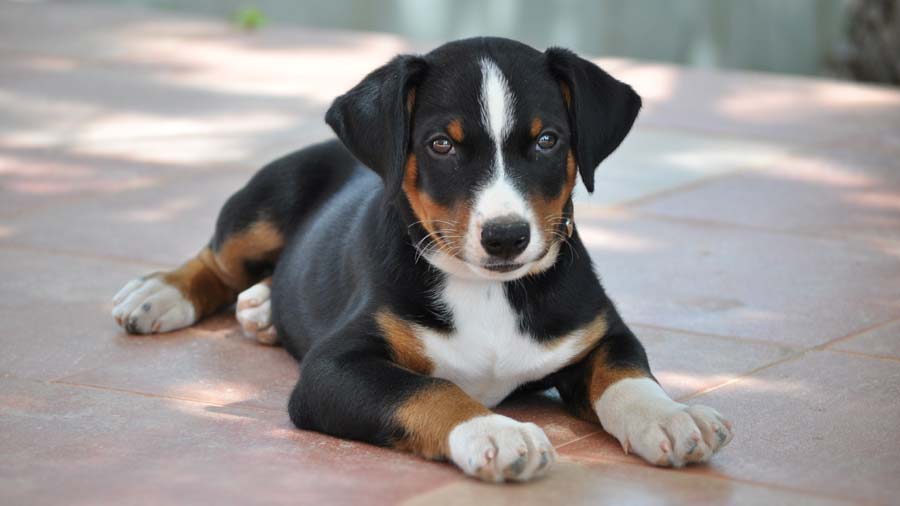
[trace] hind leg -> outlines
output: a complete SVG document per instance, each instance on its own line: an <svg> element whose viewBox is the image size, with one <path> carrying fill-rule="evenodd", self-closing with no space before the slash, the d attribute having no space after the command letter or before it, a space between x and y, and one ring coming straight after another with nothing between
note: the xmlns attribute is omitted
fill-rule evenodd
<svg viewBox="0 0 900 506"><path fill-rule="evenodd" d="M220 212L213 239L200 253L173 271L153 273L128 282L114 297L113 317L127 332L135 334L147 334L170 331L189 326L202 318L235 301L239 293L271 273L284 242L284 234L278 223L283 223L288 211L273 205L258 195L278 195L276 186L278 174L272 168L266 168L256 175L246 186L231 197Z"/></svg>
<svg viewBox="0 0 900 506"><path fill-rule="evenodd" d="M239 293L254 283L273 266L283 243L283 237L273 225L266 221L257 221L242 230L229 234L220 241L216 241L174 271L155 273L130 281L114 297L113 317L128 333L141 334L167 332L188 326L228 304L235 302Z"/></svg>

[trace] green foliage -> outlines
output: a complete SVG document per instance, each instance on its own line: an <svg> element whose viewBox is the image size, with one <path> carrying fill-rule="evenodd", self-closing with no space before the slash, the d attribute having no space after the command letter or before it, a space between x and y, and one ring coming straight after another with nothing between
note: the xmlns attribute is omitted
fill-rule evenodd
<svg viewBox="0 0 900 506"><path fill-rule="evenodd" d="M247 7L242 7L236 11L233 17L234 24L247 31L252 31L260 28L266 24L267 20L260 9L254 6L245 6Z"/></svg>

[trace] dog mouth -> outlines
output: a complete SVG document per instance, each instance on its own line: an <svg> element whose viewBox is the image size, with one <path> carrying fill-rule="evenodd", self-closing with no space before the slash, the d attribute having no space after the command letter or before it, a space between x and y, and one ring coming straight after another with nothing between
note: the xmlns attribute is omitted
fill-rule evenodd
<svg viewBox="0 0 900 506"><path fill-rule="evenodd" d="M500 273L506 273L514 271L521 268L524 264L523 263L505 262L492 262L490 263L484 263L480 266L489 271Z"/></svg>

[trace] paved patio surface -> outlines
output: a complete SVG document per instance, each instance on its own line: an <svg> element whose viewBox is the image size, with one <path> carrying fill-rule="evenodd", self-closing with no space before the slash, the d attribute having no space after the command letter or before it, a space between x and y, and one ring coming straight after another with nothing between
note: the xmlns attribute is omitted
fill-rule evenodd
<svg viewBox="0 0 900 506"><path fill-rule="evenodd" d="M131 277L178 263L204 245L221 203L263 163L291 149L330 136L321 118L330 99L398 51L424 49L388 35L268 27L257 34L243 34L216 20L92 4L0 1L0 342L0 504L380 504L891 504L900 498L900 91L831 81L733 72L707 72L639 61L599 60L611 73L633 85L645 98L646 107L624 146L599 169L596 194L578 193L578 226L609 291L650 352L652 366L667 390L679 399L713 405L735 421L736 437L708 466L677 470L656 469L626 455L599 427L572 419L551 396L509 400L499 411L544 426L563 458L547 479L520 486L487 486L465 478L452 467L292 428L284 408L297 368L285 352L242 339L232 316L225 313L186 331L150 338L126 337L110 318L111 295Z"/></svg>

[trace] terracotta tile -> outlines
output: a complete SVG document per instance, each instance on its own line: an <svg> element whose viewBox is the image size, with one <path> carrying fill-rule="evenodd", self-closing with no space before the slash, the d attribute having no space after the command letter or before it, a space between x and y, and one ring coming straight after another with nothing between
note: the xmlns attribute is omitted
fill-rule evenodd
<svg viewBox="0 0 900 506"><path fill-rule="evenodd" d="M712 181L689 190L677 192L653 199L637 208L641 211L673 217L722 222L794 232L828 235L858 239L893 239L900 242L900 162L895 155L875 150L819 150L797 152L779 159L767 167Z"/></svg>
<svg viewBox="0 0 900 506"><path fill-rule="evenodd" d="M784 148L772 143L723 138L695 132L650 128L636 128L616 151L595 172L595 192L589 195L581 183L577 186L575 194L577 204L621 204L687 185L695 184L699 181L744 169L766 167L785 152Z"/></svg>
<svg viewBox="0 0 900 506"><path fill-rule="evenodd" d="M145 503L298 504L355 502L364 497L369 504L390 504L461 478L451 466L428 462L392 451L293 429L285 414L231 407L227 408L92 389L0 378L0 449L4 464L0 470L0 502L7 504L96 504Z"/></svg>
<svg viewBox="0 0 900 506"><path fill-rule="evenodd" d="M885 325L881 326L846 340L841 341L833 345L832 349L889 357L900 358L900 321L895 321Z"/></svg>
<svg viewBox="0 0 900 506"><path fill-rule="evenodd" d="M677 472L707 477L728 478L844 498L889 503L899 490L895 478L900 470L900 446L891 439L886 442L883 435L892 433L894 422L900 415L900 367L893 361L863 358L828 352L810 352L801 359L780 364L688 401L711 406L726 414L735 425L735 439L716 455L708 466L693 466ZM644 465L638 457L625 455L616 440L603 432L575 442L560 449L562 455L580 462L617 462L637 466Z"/></svg>
<svg viewBox="0 0 900 506"><path fill-rule="evenodd" d="M97 198L79 200L66 205L64 213L54 207L29 213L19 218L7 220L4 224L10 229L0 240L0 247L5 243L24 244L33 247L153 262L158 264L176 266L197 253L208 241L214 231L215 220L219 210L229 196L241 188L251 176L253 172L226 172L214 175L162 181L158 186L135 189ZM142 270L136 270L131 277L143 274ZM127 279L118 279L117 284L124 284Z"/></svg>
<svg viewBox="0 0 900 506"><path fill-rule="evenodd" d="M0 285L0 298L8 309L24 310L42 303L90 303L98 305L111 304L111 298L125 281L140 274L157 269L158 264L135 262L119 262L87 256L73 256L26 248L0 248L0 275L4 281Z"/></svg>
<svg viewBox="0 0 900 506"><path fill-rule="evenodd" d="M74 155L69 152L44 148L14 148L0 143L0 216L14 217L28 211L52 207L57 209L64 208L80 198L96 197L160 185L165 177L171 177L179 172L179 168L169 165L141 163L131 159L127 160L96 156Z"/></svg>
<svg viewBox="0 0 900 506"><path fill-rule="evenodd" d="M202 327L185 330L173 335L138 337L124 335L120 332L114 339L118 342L128 340L141 341L140 349L134 349L128 357L109 361L100 367L61 379L63 383L120 389L154 395L224 405L262 407L285 413L289 396L298 378L297 362L283 348L262 345L242 336L231 314L223 314L214 322L207 322Z"/></svg>
<svg viewBox="0 0 900 506"><path fill-rule="evenodd" d="M703 478L693 475L656 469L649 466L635 466L598 463L586 465L564 460L545 478L529 484L500 486L467 481L454 482L418 496L402 503L406 506L491 504L496 505L546 505L550 504L585 505L614 505L618 506L660 504L680 505L685 504L719 505L796 504L827 505L850 504L844 501L795 491L774 489L761 486L718 479Z"/></svg>
<svg viewBox="0 0 900 506"><path fill-rule="evenodd" d="M867 142L886 140L895 137L900 128L900 93L894 89L825 79L736 71L685 68L670 64L604 59L599 59L600 64L616 65L613 75L632 85L644 99L644 106L636 128L644 125L705 132L788 143L825 145L852 140Z"/></svg>
<svg viewBox="0 0 900 506"><path fill-rule="evenodd" d="M210 338L234 327L234 320L230 315L209 320L188 332L151 340L127 338L111 318L111 297L124 281L145 271L156 270L152 265L127 264L100 258L83 258L21 250L0 250L0 275L5 281L0 287L0 321L4 321L4 331L0 335L3 352L0 356L0 372L21 377L47 380L59 378L126 359L158 353L160 348L171 346L178 348L189 346L193 340Z"/></svg>
<svg viewBox="0 0 900 506"><path fill-rule="evenodd" d="M787 347L708 336L697 335L674 331L633 325L632 329L639 338L646 349L653 373L671 397L679 399L722 384L752 370L789 357L797 351Z"/></svg>
<svg viewBox="0 0 900 506"><path fill-rule="evenodd" d="M865 358L832 352L809 352L802 359L781 364L699 397L695 401L715 406L731 416L736 428L736 436L706 470L698 468L693 472L714 474L817 491L822 493L892 504L900 492L900 444L895 437L897 421L900 417L900 368L897 361Z"/></svg>
<svg viewBox="0 0 900 506"><path fill-rule="evenodd" d="M502 414L523 422L534 422L542 428L552 443L556 446L562 445L600 430L599 425L579 419L565 408L555 389L546 392L538 393L517 394L503 402L495 411Z"/></svg>
<svg viewBox="0 0 900 506"><path fill-rule="evenodd" d="M733 336L797 346L810 346L826 342L896 317L900 314L900 294L891 287L900 286L900 265L894 256L866 245L829 239L811 238L722 226L704 226L676 221L641 218L622 213L600 213L584 207L575 210L580 236L590 251L597 271L626 321L712 334Z"/></svg>

